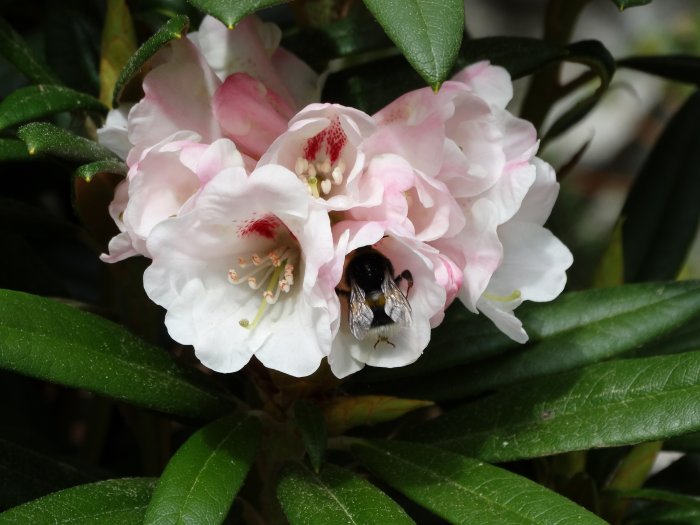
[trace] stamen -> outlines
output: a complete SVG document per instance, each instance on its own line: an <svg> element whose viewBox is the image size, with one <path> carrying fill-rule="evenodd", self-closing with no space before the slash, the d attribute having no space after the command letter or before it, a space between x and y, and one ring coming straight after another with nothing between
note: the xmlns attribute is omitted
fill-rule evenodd
<svg viewBox="0 0 700 525"><path fill-rule="evenodd" d="M317 172L315 167L314 164L310 163L309 164L306 174L307 173L308 178L310 182L312 180L310 179L315 179Z"/></svg>
<svg viewBox="0 0 700 525"><path fill-rule="evenodd" d="M331 191L332 185L331 181L327 179L326 179L321 182L321 189L324 195L325 193L326 195Z"/></svg>
<svg viewBox="0 0 700 525"><path fill-rule="evenodd" d="M331 174L331 176L335 185L339 185L342 183L343 179L343 171L338 167L340 166L336 166L333 170Z"/></svg>
<svg viewBox="0 0 700 525"><path fill-rule="evenodd" d="M246 259L242 257L240 257L239 256L238 261L239 266L243 268L247 266L248 263Z"/></svg>
<svg viewBox="0 0 700 525"><path fill-rule="evenodd" d="M319 163L316 164L317 169L320 173L325 174L327 174L331 172L331 163L330 161L327 157L323 162Z"/></svg>
<svg viewBox="0 0 700 525"><path fill-rule="evenodd" d="M295 163L295 172L299 177L303 176L307 172L309 165L308 161L304 158L302 157L298 157Z"/></svg>

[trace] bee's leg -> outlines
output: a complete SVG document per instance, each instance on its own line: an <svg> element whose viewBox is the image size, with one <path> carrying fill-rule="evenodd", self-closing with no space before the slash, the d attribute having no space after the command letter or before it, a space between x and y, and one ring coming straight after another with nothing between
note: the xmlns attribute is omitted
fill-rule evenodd
<svg viewBox="0 0 700 525"><path fill-rule="evenodd" d="M391 342L387 337L379 336L376 341L374 345L373 344L373 349L376 349L377 345L381 342L385 342L392 346L394 348L396 347L394 343Z"/></svg>
<svg viewBox="0 0 700 525"><path fill-rule="evenodd" d="M407 289L404 295L407 297L413 285L413 278L411 273L409 270L405 270L394 279L394 280L397 285L404 279L407 283Z"/></svg>

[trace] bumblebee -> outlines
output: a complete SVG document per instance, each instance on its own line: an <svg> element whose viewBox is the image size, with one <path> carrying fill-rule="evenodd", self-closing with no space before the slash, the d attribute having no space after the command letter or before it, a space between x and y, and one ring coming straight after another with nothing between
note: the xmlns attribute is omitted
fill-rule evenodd
<svg viewBox="0 0 700 525"><path fill-rule="evenodd" d="M356 339L363 340L370 334L378 336L374 348L382 341L395 346L389 339L397 326L410 326L412 319L411 307L407 298L413 283L411 271L405 270L395 277L393 265L390 260L374 248L366 247L355 251L345 270L345 281L349 289L349 328ZM404 279L408 284L406 294L399 288L399 284ZM348 291L338 290L341 294L348 295Z"/></svg>

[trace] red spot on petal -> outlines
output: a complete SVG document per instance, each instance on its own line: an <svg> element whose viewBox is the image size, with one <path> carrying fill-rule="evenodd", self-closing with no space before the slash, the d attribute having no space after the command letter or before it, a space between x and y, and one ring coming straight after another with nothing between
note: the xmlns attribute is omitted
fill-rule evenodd
<svg viewBox="0 0 700 525"><path fill-rule="evenodd" d="M336 117L329 126L308 140L304 148L304 158L309 161L315 161L318 155L325 145L325 152L332 164L338 160L347 141L347 137L342 129L338 119Z"/></svg>
<svg viewBox="0 0 700 525"><path fill-rule="evenodd" d="M281 223L278 218L272 215L267 215L259 219L249 220L240 227L238 233L240 237L245 237L251 234L257 234L266 238L271 239L275 238L277 230Z"/></svg>

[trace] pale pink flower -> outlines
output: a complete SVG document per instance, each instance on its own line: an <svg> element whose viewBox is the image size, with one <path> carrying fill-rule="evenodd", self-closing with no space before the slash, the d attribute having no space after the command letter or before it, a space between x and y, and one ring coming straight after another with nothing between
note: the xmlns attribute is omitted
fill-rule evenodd
<svg viewBox="0 0 700 525"><path fill-rule="evenodd" d="M122 156L128 145L133 146L132 155L140 156L142 150L160 142L178 131L191 131L200 136L202 142L210 143L224 136L235 141L242 153L256 159L265 151L273 139L285 130L287 122L299 108L320 97L321 78L307 65L290 53L278 47L281 36L280 30L273 24L261 22L256 16L247 17L230 30L214 18L206 16L198 32L189 33L188 38L174 40L153 58L154 68L143 78L144 97L129 110L127 125L122 125L125 107L109 113L105 129L99 134L105 145Z"/></svg>
<svg viewBox="0 0 700 525"><path fill-rule="evenodd" d="M328 214L309 199L307 189L293 173L279 166L264 166L247 175L241 167L222 170L206 185L189 211L159 224L148 237L148 246L153 262L144 275L144 286L150 298L167 310L165 323L171 336L180 343L193 345L197 356L207 367L220 372L234 372L243 367L254 354L267 367L295 376L305 376L313 373L330 350L335 311L328 304L329 291L322 288L325 282L318 279L319 268L330 261L334 254Z"/></svg>
<svg viewBox="0 0 700 525"><path fill-rule="evenodd" d="M307 185L309 193L320 201L330 210L346 210L354 206L368 206L381 204L383 187L380 181L373 180L366 184L359 185L358 181L365 168L365 156L362 150L363 143L375 130L375 124L370 116L356 109L334 104L310 104L290 120L288 129L276 139L257 165L275 164L283 166L295 172L301 181Z"/></svg>
<svg viewBox="0 0 700 525"><path fill-rule="evenodd" d="M182 212L189 205L201 188L220 171L230 168L243 167L243 159L232 142L227 139L220 139L209 145L197 143L197 136L188 132L181 132L144 151L130 169L126 179L117 186L114 199L109 208L110 214L121 232L109 242L109 255L103 255L102 259L107 262L116 262L135 255L151 256L145 243L152 230L159 223Z"/></svg>

